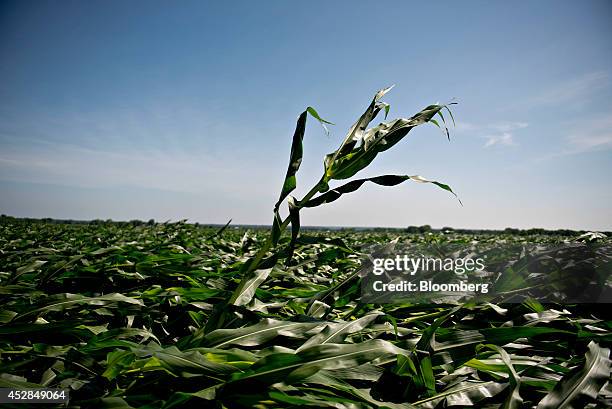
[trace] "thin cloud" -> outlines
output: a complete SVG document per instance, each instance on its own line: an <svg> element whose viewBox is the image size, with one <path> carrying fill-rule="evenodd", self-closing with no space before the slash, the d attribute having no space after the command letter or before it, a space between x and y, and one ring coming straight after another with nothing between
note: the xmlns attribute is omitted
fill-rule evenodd
<svg viewBox="0 0 612 409"><path fill-rule="evenodd" d="M492 128L497 130L500 132L510 132L528 127L528 123L522 122L507 122L505 123L501 123L493 125L492 124Z"/></svg>
<svg viewBox="0 0 612 409"><path fill-rule="evenodd" d="M580 120L569 126L570 132L563 139L563 147L558 151L545 156L540 159L547 159L599 151L604 151L612 149L612 116L598 118L590 121Z"/></svg>
<svg viewBox="0 0 612 409"><path fill-rule="evenodd" d="M603 150L612 148L612 133L606 133L608 134L601 133L603 134L579 135L573 135L568 137L569 144L573 145L577 150L582 152L586 151Z"/></svg>
<svg viewBox="0 0 612 409"><path fill-rule="evenodd" d="M516 144L511 133L506 132L500 135L489 136L485 136L487 140L484 146L489 147L496 145L514 146Z"/></svg>
<svg viewBox="0 0 612 409"><path fill-rule="evenodd" d="M612 116L608 116L584 123L579 124L574 131L565 138L567 146L564 154L573 154L596 151L607 150L612 148Z"/></svg>
<svg viewBox="0 0 612 409"><path fill-rule="evenodd" d="M588 73L561 83L553 88L543 91L521 102L522 106L538 106L563 105L568 105L568 104L581 106L590 101L592 96L610 83L610 75L605 71L598 71L596 72Z"/></svg>
<svg viewBox="0 0 612 409"><path fill-rule="evenodd" d="M528 127L528 123L515 121L513 122L502 122L480 125L467 122L458 124L457 129L459 132L466 133L471 133L486 140L483 147L488 148L496 145L501 146L516 146L519 144L514 140L516 131Z"/></svg>
<svg viewBox="0 0 612 409"><path fill-rule="evenodd" d="M53 147L45 146L22 148L12 148L0 154L0 173L2 180L17 182L42 183L87 188L104 188L122 186L129 186L178 192L193 193L231 191L234 183L245 175L240 168L228 169L224 159L210 155L168 152L157 149L143 149L139 151L109 151L95 150L67 144L57 144ZM251 176L266 180L266 170L251 163L243 163L247 168L251 169ZM254 194L258 191L254 188L247 193Z"/></svg>

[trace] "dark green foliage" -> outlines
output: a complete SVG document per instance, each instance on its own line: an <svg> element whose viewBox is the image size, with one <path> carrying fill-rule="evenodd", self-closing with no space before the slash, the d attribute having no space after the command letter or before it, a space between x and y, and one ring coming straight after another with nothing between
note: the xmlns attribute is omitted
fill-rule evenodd
<svg viewBox="0 0 612 409"><path fill-rule="evenodd" d="M530 304L445 306L432 304L360 305L358 283L340 285L359 268L356 249L366 243L385 243L399 235L401 243L440 240L451 242L493 241L556 243L565 237L539 234L530 236L449 233L419 234L339 231L333 234L313 231L299 240L290 266L279 265L255 272L264 279L254 291L238 291L237 269L265 243L268 231L230 228L204 228L182 223L148 226L33 223L6 217L0 224L0 302L0 386L42 386L71 388L72 407L101 407L105 405L140 408L183 407L333 407L337 408L412 407L428 408L456 403L475 406L538 407L586 407L591 401L604 408L610 397L605 386L612 326L606 306L583 305L569 306ZM237 303L227 305L227 317L221 329L205 331L214 307L237 292L244 295ZM337 288L322 299L321 295L331 288ZM290 237L279 240L284 247Z"/></svg>

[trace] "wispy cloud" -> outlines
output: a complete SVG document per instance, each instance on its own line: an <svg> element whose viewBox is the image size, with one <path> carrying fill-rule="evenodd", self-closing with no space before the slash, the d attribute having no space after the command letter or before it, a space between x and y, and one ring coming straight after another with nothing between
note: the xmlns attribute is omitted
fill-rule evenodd
<svg viewBox="0 0 612 409"><path fill-rule="evenodd" d="M237 182L253 195L257 193L256 185L241 181L246 177L270 180L270 168L263 159L275 154L274 159L281 154L276 151L272 153L256 150L256 142L267 130L250 127L247 123L224 122L213 115L216 111L203 111L192 105L177 102L162 106L152 105L132 109L119 107L107 110L95 110L81 113L65 110L54 116L46 112L33 121L15 117L0 124L0 179L6 181L49 184L87 188L103 188L125 186L194 193L203 192L237 191Z"/></svg>
<svg viewBox="0 0 612 409"><path fill-rule="evenodd" d="M487 140L484 146L487 147L498 145L513 146L517 144L514 142L513 135L510 133L506 132L500 135L486 136Z"/></svg>
<svg viewBox="0 0 612 409"><path fill-rule="evenodd" d="M575 146L575 153L582 152L598 150L606 150L612 148L612 133L608 132L609 133L602 133L586 135L572 135L567 138L570 145Z"/></svg>
<svg viewBox="0 0 612 409"><path fill-rule="evenodd" d="M470 123L459 123L457 129L459 132L470 133L481 138L485 139L484 147L488 148L496 145L501 146L515 146L519 144L514 140L516 131L528 127L528 122L501 122L481 125Z"/></svg>
<svg viewBox="0 0 612 409"><path fill-rule="evenodd" d="M608 72L604 71L598 71L589 73L570 79L558 84L553 88L547 89L540 92L531 97L520 102L523 107L559 105L567 105L582 106L590 101L593 95L602 89L608 86L610 82L610 76Z"/></svg>
<svg viewBox="0 0 612 409"><path fill-rule="evenodd" d="M579 120L568 126L569 132L562 140L562 147L557 151L540 158L542 160L592 152L604 151L612 149L612 116L604 116L589 121L583 120Z"/></svg>
<svg viewBox="0 0 612 409"><path fill-rule="evenodd" d="M42 145L25 148L14 147L0 153L0 173L2 180L20 182L41 183L88 188L103 188L123 186L156 189L172 192L202 193L231 192L236 181L244 177L244 172L239 168L228 168L225 160L211 155L168 152L157 149L143 149L139 151L95 150L67 144ZM250 170L250 176L266 180L270 175L266 174L267 170L250 163L244 163ZM258 191L254 187L249 193L253 194Z"/></svg>
<svg viewBox="0 0 612 409"><path fill-rule="evenodd" d="M587 122L582 122L576 125L574 130L565 138L566 146L564 154L574 154L594 151L607 150L612 148L612 115Z"/></svg>

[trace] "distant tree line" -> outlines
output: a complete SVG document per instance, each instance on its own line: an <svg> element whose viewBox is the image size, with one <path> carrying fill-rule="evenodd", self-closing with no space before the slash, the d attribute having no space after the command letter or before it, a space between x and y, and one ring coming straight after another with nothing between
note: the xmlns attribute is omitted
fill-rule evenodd
<svg viewBox="0 0 612 409"><path fill-rule="evenodd" d="M409 226L405 228L381 227L348 227L336 228L320 226L305 226L304 230L324 230L357 231L392 232L401 231L412 234L421 234L433 232L469 234L474 233L509 234L522 236L535 235L544 235L571 236L588 232L584 230L559 229L553 230L549 230L541 228L519 229L509 227L503 230L460 229L449 227L443 227L440 229L434 229L429 225L423 225L421 226ZM5 221L15 221L34 222L56 224L74 224L105 225L113 224L120 226L152 226L157 223L153 218L146 221L135 219L128 221L114 221L110 219L81 220L63 219L44 218L40 219L32 218L18 218L1 214L0 220ZM194 223L194 227L218 227L217 225ZM269 226L242 226L242 227L267 229ZM182 220L175 223L186 223L188 220Z"/></svg>
<svg viewBox="0 0 612 409"><path fill-rule="evenodd" d="M520 229L507 227L503 230L490 230L468 229L458 229L450 227L443 227L440 229L432 229L430 225L424 225L420 226L409 226L404 229L405 232L415 234L421 234L429 232L452 232L464 234L475 233L483 233L502 234L502 233L522 236L535 235L551 235L572 236L578 233L581 234L587 232L584 230L559 229L549 230L541 228Z"/></svg>

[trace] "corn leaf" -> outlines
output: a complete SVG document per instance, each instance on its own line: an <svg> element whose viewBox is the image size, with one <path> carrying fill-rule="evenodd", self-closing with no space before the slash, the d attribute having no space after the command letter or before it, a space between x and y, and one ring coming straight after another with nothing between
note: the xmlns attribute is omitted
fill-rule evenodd
<svg viewBox="0 0 612 409"><path fill-rule="evenodd" d="M585 361L584 365L577 373L566 375L556 386L551 392L542 399L538 405L538 409L576 409L584 407L584 399L595 399L599 391L610 378L611 368L610 353L610 349L601 347L596 342L591 341L588 346L588 350L585 355Z"/></svg>
<svg viewBox="0 0 612 409"><path fill-rule="evenodd" d="M249 346L254 346L263 344L279 336L295 338L302 338L306 336L307 331L321 324L317 322L300 322L282 321L271 319L263 319L262 321L254 325L241 328L231 329L220 329L213 331L205 336L204 340L206 346L218 348L225 348L232 345Z"/></svg>
<svg viewBox="0 0 612 409"><path fill-rule="evenodd" d="M428 180L418 175L413 176L403 175L384 175L375 177L354 180L331 190L316 197L308 201L301 206L306 207L313 207L332 202L338 199L344 194L353 192L359 189L364 183L369 182L383 186L394 186L402 183L408 180L413 180L420 183L431 183L451 193L456 196L456 195L448 185L435 181Z"/></svg>

